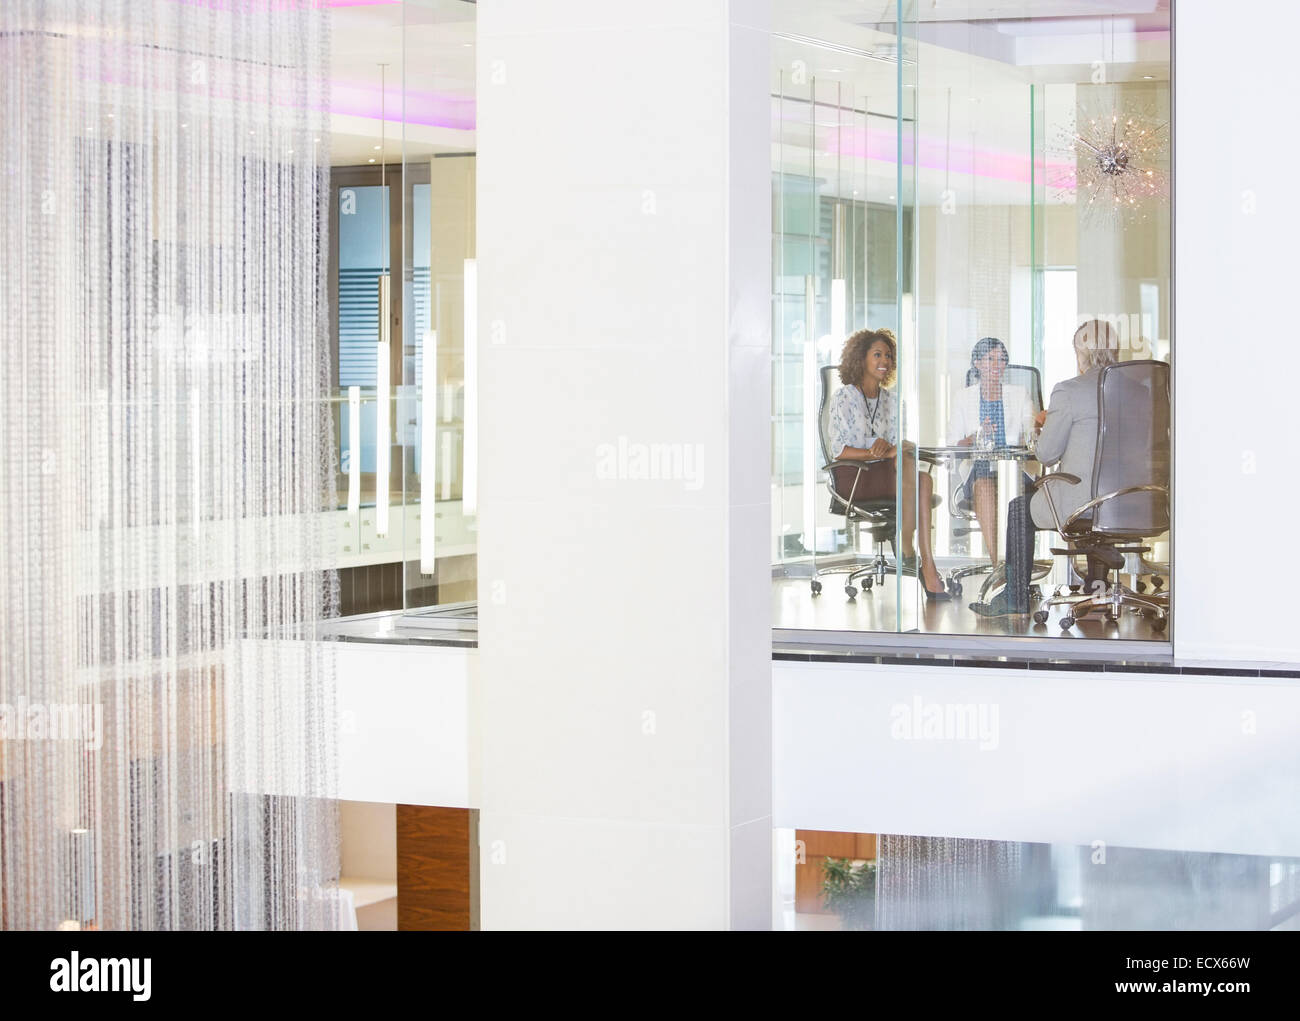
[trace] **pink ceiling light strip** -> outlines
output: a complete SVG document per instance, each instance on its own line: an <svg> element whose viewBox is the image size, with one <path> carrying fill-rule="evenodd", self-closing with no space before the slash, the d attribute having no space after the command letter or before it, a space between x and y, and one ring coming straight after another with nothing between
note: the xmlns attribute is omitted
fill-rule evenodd
<svg viewBox="0 0 1300 1021"><path fill-rule="evenodd" d="M1027 153L955 144L948 148L943 138L923 134L918 140L916 159L910 151L904 151L904 166L918 165L922 168L1010 181L1028 184L1031 180L1032 157ZM896 163L897 145L896 127L892 124L872 125L870 132L865 134L858 128L846 128L839 132L831 131L826 143L826 153L888 163ZM1047 161L1046 169L1057 186L1072 186L1074 169L1073 163Z"/></svg>

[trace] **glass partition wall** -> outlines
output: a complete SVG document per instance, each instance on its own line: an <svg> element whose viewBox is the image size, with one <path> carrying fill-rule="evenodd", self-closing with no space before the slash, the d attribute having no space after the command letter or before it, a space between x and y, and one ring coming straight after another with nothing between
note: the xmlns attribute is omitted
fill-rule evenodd
<svg viewBox="0 0 1300 1021"><path fill-rule="evenodd" d="M1169 13L1166 5L1110 4L1098 15L1083 4L1040 18L1041 5L904 3L871 21L849 3L779 4L773 51L774 622L781 635L875 632L1167 642L1170 631L1170 203ZM893 368L880 387L856 356L883 343ZM865 448L884 439L880 465Z"/></svg>
<svg viewBox="0 0 1300 1021"><path fill-rule="evenodd" d="M841 385L836 367L845 338L864 327L902 333L900 294L911 290L914 221L907 203L913 186L896 155L910 146L910 128L900 131L900 70L894 26L847 41L819 14L791 7L778 13L773 43L773 436L774 619L778 627L815 627L815 607L809 601L809 582L819 565L845 559L854 537L831 509L824 462L835 453L825 449L822 424L832 392ZM897 599L862 604L876 629L897 630L901 602ZM871 540L863 533L861 552Z"/></svg>
<svg viewBox="0 0 1300 1021"><path fill-rule="evenodd" d="M339 6L331 10L333 45L331 267L334 321L333 385L330 399L338 450L334 511L344 613L403 608L412 619L451 627L473 614L476 582L473 451L474 367L473 363L475 6L456 0L407 0L396 4Z"/></svg>

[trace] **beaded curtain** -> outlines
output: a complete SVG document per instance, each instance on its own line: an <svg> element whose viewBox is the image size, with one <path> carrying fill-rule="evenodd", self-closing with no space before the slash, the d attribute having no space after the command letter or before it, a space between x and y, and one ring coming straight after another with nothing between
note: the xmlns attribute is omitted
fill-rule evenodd
<svg viewBox="0 0 1300 1021"><path fill-rule="evenodd" d="M333 453L325 401L327 374L328 11L312 0L7 0L0 8L0 134L6 209L0 224L0 473L0 925L6 928L293 929L335 927L338 870L334 699L329 661L310 644L317 622L335 612L337 581L326 560L321 515Z"/></svg>

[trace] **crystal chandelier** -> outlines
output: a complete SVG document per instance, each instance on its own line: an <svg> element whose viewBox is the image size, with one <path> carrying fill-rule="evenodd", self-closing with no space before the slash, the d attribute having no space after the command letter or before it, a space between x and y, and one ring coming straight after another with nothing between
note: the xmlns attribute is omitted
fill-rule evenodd
<svg viewBox="0 0 1300 1021"><path fill-rule="evenodd" d="M1117 112L1108 120L1092 119L1083 130L1075 130L1071 136L1071 148L1075 156L1076 200L1090 213L1146 216L1151 201L1167 196L1167 175L1164 168L1167 138L1167 124L1155 125L1138 115L1124 116Z"/></svg>

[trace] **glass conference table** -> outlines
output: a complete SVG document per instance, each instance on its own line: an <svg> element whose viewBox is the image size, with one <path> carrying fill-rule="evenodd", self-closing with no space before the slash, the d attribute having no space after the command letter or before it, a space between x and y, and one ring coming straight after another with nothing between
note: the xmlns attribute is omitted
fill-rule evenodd
<svg viewBox="0 0 1300 1021"><path fill-rule="evenodd" d="M997 518L1004 533L1007 516L1007 506L1012 498L1025 492L1016 466L1036 461L1036 452L1033 446L980 447L971 445L918 446L918 460L954 471L959 463L965 461L984 461L993 463L996 467L998 486ZM994 589L1005 582L1005 557L995 566L990 562L952 569L944 579L946 588L954 598L962 597L962 579L978 574L988 573L980 591L979 601L985 601ZM1032 578L1037 581L1049 574L1053 566L1051 560L1035 560Z"/></svg>

